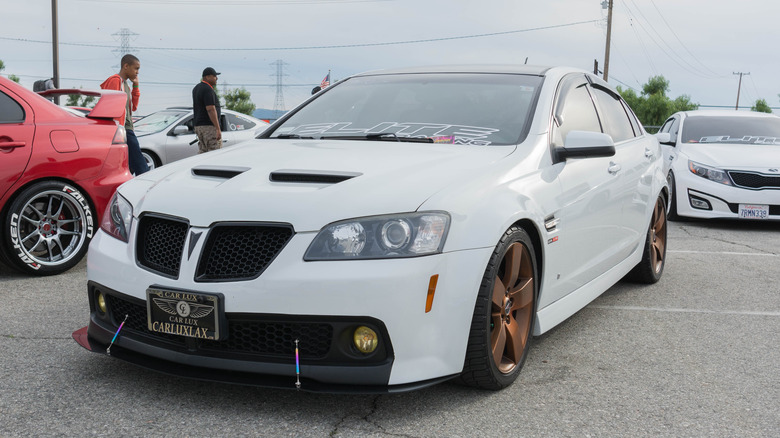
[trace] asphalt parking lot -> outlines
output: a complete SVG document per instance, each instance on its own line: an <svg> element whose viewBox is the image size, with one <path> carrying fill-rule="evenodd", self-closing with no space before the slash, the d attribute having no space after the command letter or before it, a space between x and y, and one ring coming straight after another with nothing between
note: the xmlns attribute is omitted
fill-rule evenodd
<svg viewBox="0 0 780 438"><path fill-rule="evenodd" d="M448 383L409 393L389 395L331 395L204 383L157 374L82 349L70 338L73 331L87 324L86 262L61 276L42 278L24 277L0 268L0 437L43 436L238 436L392 437L465 436L550 437L575 436L780 437L780 228L777 224L730 222L671 222L669 232L669 249L665 273L659 284L644 286L621 282L557 328L535 340L521 376L511 387L499 392L480 391Z"/></svg>

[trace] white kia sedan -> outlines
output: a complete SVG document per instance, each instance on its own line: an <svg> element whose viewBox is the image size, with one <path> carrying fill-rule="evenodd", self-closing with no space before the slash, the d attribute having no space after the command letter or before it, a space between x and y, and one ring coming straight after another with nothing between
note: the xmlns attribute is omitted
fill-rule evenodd
<svg viewBox="0 0 780 438"><path fill-rule="evenodd" d="M137 177L119 188L91 245L88 260L89 325L75 332L73 337L86 349L159 371L192 378L316 391L384 392L410 390L453 378L477 387L500 390L513 382L527 357L532 336L543 334L581 309L625 276L650 284L661 277L665 261L667 188L659 142L644 131L632 111L607 83L581 70L524 66L459 66L372 72L353 76L316 94L271 126L255 141L170 164Z"/></svg>
<svg viewBox="0 0 780 438"><path fill-rule="evenodd" d="M780 117L766 113L727 111L689 111L675 113L664 123L656 136L661 142L667 164L669 185L672 193L669 209L669 217L673 219L677 217L780 220Z"/></svg>

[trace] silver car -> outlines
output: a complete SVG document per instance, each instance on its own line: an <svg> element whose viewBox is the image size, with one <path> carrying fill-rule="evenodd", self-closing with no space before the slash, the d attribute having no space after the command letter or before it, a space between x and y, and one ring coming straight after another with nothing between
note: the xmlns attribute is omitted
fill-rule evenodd
<svg viewBox="0 0 780 438"><path fill-rule="evenodd" d="M191 107L172 107L151 114L134 123L134 132L138 138L142 153L150 169L198 154L197 138L194 131L193 122L193 111ZM226 109L222 109L221 114L222 138L223 146L230 146L254 138L265 130L269 123L241 113Z"/></svg>

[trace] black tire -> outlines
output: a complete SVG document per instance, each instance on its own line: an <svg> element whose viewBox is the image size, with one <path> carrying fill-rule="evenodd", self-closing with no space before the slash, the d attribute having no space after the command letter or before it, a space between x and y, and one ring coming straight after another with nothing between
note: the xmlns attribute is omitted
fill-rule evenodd
<svg viewBox="0 0 780 438"><path fill-rule="evenodd" d="M528 353L535 315L535 305L538 287L535 251L531 238L526 231L518 227L513 227L506 231L494 250L485 272L476 301L463 370L459 378L460 383L484 389L498 390L506 387L516 380Z"/></svg>
<svg viewBox="0 0 780 438"><path fill-rule="evenodd" d="M153 152L145 149L141 149L142 155L150 170L161 167L162 164L160 158Z"/></svg>
<svg viewBox="0 0 780 438"><path fill-rule="evenodd" d="M667 241L667 228L666 201L662 195L658 197L649 225L644 248L642 260L629 273L626 278L631 281L639 283L652 284L660 280L665 265Z"/></svg>
<svg viewBox="0 0 780 438"><path fill-rule="evenodd" d="M97 225L93 209L88 199L74 186L58 181L42 181L34 184L21 191L11 204L3 219L2 248L6 259L11 266L24 273L36 275L51 275L61 273L75 266L84 256Z"/></svg>
<svg viewBox="0 0 780 438"><path fill-rule="evenodd" d="M679 219L679 216L677 214L677 203L676 194L675 181L674 174L670 171L667 177L667 181L669 186L670 195L669 210L668 208L667 218L674 221Z"/></svg>

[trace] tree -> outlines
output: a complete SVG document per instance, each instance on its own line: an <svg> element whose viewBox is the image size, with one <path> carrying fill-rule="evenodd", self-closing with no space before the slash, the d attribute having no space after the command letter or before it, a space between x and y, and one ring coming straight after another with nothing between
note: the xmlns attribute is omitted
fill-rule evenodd
<svg viewBox="0 0 780 438"><path fill-rule="evenodd" d="M257 106L251 101L251 94L243 86L242 88L229 90L224 95L225 104L226 108L232 110L248 115L252 115Z"/></svg>
<svg viewBox="0 0 780 438"><path fill-rule="evenodd" d="M17 76L13 74L9 74L7 78L17 83L20 83L20 78ZM5 68L4 62L1 59L0 61L0 72L2 72Z"/></svg>
<svg viewBox="0 0 780 438"><path fill-rule="evenodd" d="M666 95L670 88L670 82L659 74L648 79L647 83L642 86L642 94L638 95L633 89L623 89L619 86L616 88L624 99L634 111L642 124L646 126L659 126L672 114L679 111L686 111L698 109L698 104L691 102L690 97L686 95L682 95L672 100Z"/></svg>
<svg viewBox="0 0 780 438"><path fill-rule="evenodd" d="M772 113L773 112L769 105L765 99L758 99L751 108L751 111L768 113Z"/></svg>
<svg viewBox="0 0 780 438"><path fill-rule="evenodd" d="M84 96L76 94L69 94L67 101L64 105L68 106L83 107L92 108L96 100L95 96Z"/></svg>

